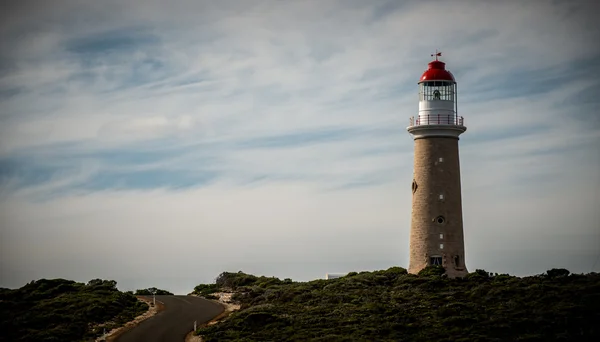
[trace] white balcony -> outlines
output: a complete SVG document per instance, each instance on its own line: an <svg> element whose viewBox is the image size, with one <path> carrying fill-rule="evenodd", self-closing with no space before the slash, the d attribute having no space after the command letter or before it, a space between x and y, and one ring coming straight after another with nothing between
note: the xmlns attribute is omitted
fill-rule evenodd
<svg viewBox="0 0 600 342"><path fill-rule="evenodd" d="M442 125L447 125L464 127L464 120L462 116L458 116L451 114L423 114L416 117L418 118L412 117L410 119L410 127L415 126Z"/></svg>

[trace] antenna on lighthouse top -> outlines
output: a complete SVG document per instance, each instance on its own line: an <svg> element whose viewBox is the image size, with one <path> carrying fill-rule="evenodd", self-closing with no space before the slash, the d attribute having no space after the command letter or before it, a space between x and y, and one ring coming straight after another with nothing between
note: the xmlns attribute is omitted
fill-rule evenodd
<svg viewBox="0 0 600 342"><path fill-rule="evenodd" d="M438 61L438 56L441 56L442 54L443 53L439 52L438 51L436 48L436 52L435 54L431 54L432 57L436 56L435 57L436 61Z"/></svg>

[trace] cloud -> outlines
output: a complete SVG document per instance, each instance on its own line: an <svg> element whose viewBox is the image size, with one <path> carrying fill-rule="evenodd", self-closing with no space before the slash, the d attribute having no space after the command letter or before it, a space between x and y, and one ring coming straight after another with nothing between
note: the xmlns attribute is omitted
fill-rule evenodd
<svg viewBox="0 0 600 342"><path fill-rule="evenodd" d="M153 286L155 281L183 292L228 268L308 280L327 272L407 266L413 143L405 129L409 118L417 114L417 81L435 47L443 50L443 59L459 81L459 113L469 128L460 141L467 257L467 266L527 275L557 266L589 272L599 251L596 219L600 132L597 117L598 47L591 43L600 37L592 3L534 3L464 2L326 1L279 2L269 1L174 1L167 7L160 1L91 3L26 1L13 5L0 24L0 194L2 286L17 286L33 278L61 276L69 278L115 277L124 287Z"/></svg>

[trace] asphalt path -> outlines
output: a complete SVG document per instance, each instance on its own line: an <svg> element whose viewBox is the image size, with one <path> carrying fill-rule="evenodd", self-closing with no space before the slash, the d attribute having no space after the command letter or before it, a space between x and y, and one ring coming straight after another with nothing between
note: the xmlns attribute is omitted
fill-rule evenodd
<svg viewBox="0 0 600 342"><path fill-rule="evenodd" d="M193 330L194 320L199 325L210 320L220 314L225 309L220 305L204 299L193 296L164 296L156 296L157 305L159 301L164 304L166 309L143 321L137 326L131 330L127 331L117 338L116 342L171 342L184 341L186 335Z"/></svg>

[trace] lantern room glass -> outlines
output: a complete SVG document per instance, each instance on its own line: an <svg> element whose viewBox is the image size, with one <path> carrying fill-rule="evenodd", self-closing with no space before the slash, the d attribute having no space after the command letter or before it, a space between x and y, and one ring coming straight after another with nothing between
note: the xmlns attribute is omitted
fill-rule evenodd
<svg viewBox="0 0 600 342"><path fill-rule="evenodd" d="M424 81L419 84L419 91L420 101L435 101L433 100L451 101L456 102L456 83L449 81Z"/></svg>

